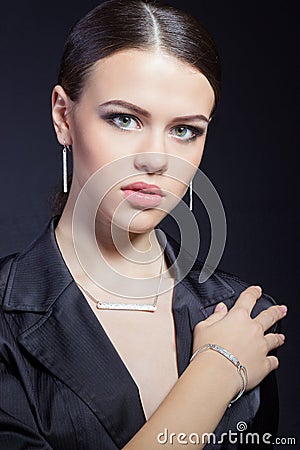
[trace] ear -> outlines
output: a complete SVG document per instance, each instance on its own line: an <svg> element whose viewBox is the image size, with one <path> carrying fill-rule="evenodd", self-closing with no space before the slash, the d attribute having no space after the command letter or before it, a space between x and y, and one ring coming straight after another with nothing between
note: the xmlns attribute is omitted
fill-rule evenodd
<svg viewBox="0 0 300 450"><path fill-rule="evenodd" d="M53 88L52 97L52 117L57 139L61 145L72 145L72 140L70 130L68 114L72 107L72 102L64 90L61 85L57 85Z"/></svg>

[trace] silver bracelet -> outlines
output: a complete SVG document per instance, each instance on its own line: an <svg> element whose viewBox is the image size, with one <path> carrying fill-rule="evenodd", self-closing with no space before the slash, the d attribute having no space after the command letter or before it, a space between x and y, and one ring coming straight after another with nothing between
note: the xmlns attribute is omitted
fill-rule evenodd
<svg viewBox="0 0 300 450"><path fill-rule="evenodd" d="M248 383L248 378L247 371L246 367L241 364L236 357L235 357L228 351L222 347L216 344L205 344L199 348L195 351L190 359L190 362L200 353L208 349L211 349L221 354L225 357L237 367L238 374L240 375L242 382L242 386L239 392L235 398L229 403L228 407L230 407L234 402L240 398L245 391L247 387Z"/></svg>

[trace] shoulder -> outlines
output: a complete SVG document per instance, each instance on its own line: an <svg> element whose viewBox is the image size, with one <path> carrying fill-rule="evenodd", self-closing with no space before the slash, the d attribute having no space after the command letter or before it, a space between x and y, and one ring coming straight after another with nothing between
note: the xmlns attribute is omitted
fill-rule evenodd
<svg viewBox="0 0 300 450"><path fill-rule="evenodd" d="M201 305L204 309L207 316L212 314L217 303L224 302L229 309L233 306L240 295L251 284L243 280L238 276L220 269L216 269L208 279L203 283L199 283L199 276L203 266L201 261L197 260L191 271L189 273L187 279L189 285L198 296ZM261 296L257 301L252 311L251 316L254 317L262 311L278 303L275 300L269 293L263 292ZM276 327L275 325L273 332Z"/></svg>
<svg viewBox="0 0 300 450"><path fill-rule="evenodd" d="M180 281L191 294L189 303L193 302L193 312L201 310L206 317L212 313L217 303L224 302L228 308L232 307L242 292L252 284L245 281L238 276L220 269L216 269L209 266L206 261L202 261L199 257L195 258L193 254L164 229L162 231L167 235L167 249L174 267L174 278ZM276 304L275 300L269 293L263 292L252 311L252 317L254 317L262 311ZM201 282L204 269L209 277L203 282ZM183 255L180 262L178 262L181 251ZM186 273L185 267L191 268ZM183 270L181 270L181 265L183 261Z"/></svg>

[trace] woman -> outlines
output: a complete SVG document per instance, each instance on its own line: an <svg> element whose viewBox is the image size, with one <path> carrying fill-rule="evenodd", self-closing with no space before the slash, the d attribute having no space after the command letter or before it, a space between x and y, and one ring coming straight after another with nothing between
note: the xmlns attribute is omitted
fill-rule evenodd
<svg viewBox="0 0 300 450"><path fill-rule="evenodd" d="M243 422L254 431L276 433L276 423L269 421L269 414L277 409L276 385L272 371L278 366L277 357L267 354L284 343L284 336L277 333L276 322L286 315L286 306L278 305L258 287L247 285L234 276L218 271L201 285L198 280L201 264L194 260L192 269L186 275L176 259L178 248L170 236L165 243L154 231L160 222L182 198L201 161L208 126L219 97L220 85L220 66L214 43L204 28L190 16L178 10L138 0L113 0L99 5L80 21L69 34L61 64L58 85L53 88L52 103L53 121L58 140L63 147L64 190L70 189L65 204L31 245L19 254L3 258L1 272L2 299L1 320L1 347L0 444L5 449L33 448L56 449L127 449L182 448L182 433L189 437L186 448L203 448L208 438L201 439L205 433L215 432L216 441L208 443L207 448L240 448L243 444L241 438L234 445L229 439L228 431L237 432L237 423ZM72 183L66 183L66 157L71 149L73 158ZM185 251L184 262L190 257Z"/></svg>

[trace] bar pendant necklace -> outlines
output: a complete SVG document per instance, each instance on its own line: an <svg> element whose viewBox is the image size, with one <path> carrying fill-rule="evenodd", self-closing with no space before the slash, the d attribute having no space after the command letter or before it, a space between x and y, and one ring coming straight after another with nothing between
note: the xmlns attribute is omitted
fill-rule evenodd
<svg viewBox="0 0 300 450"><path fill-rule="evenodd" d="M154 312L157 310L157 306L159 291L161 284L163 272L164 264L164 254L162 257L162 262L160 272L160 277L158 287L154 301L152 304L127 303L115 303L103 302L95 297L81 285L78 282L77 284L86 294L96 301L96 308L99 310L124 310L137 311Z"/></svg>

